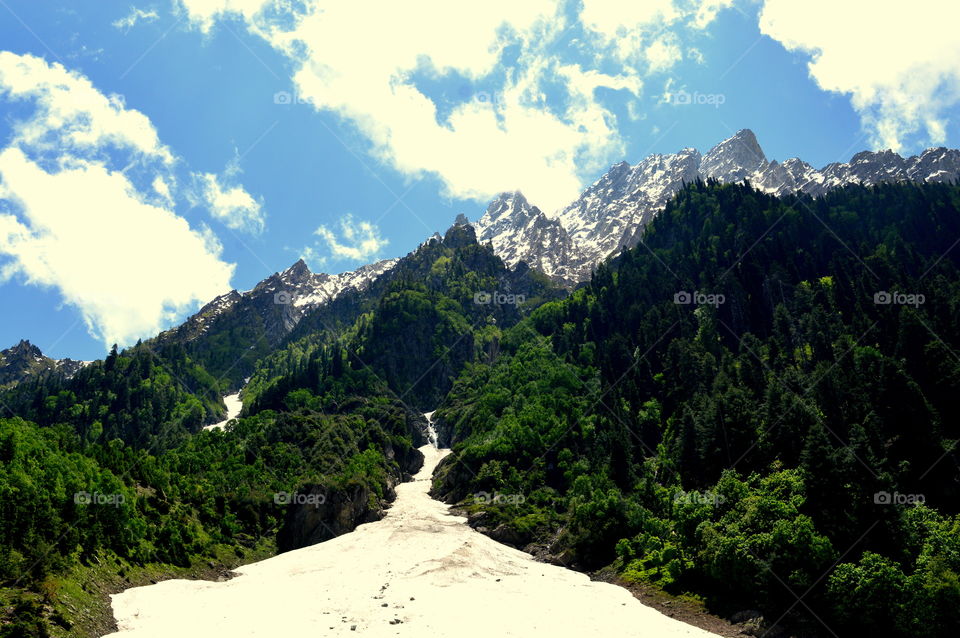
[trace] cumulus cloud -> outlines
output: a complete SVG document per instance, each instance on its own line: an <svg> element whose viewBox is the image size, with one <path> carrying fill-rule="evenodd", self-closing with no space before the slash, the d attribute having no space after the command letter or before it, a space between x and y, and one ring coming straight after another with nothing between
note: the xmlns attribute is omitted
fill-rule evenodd
<svg viewBox="0 0 960 638"><path fill-rule="evenodd" d="M196 176L200 183L201 194L212 216L232 229L257 234L263 231L265 220L261 202L255 199L241 185L224 185L225 178L211 173L203 173Z"/></svg>
<svg viewBox="0 0 960 638"><path fill-rule="evenodd" d="M122 174L93 161L73 160L56 172L49 172L28 158L21 149L13 147L0 152L0 198L15 203L26 223L21 223L12 215L0 215L0 252L13 258L17 270L32 284L57 287L65 301L78 307L91 333L107 343L130 343L139 337L152 336L199 301L206 301L228 289L234 266L221 262L219 252L210 252L208 238L190 228L186 221L167 209L142 201L130 181Z"/></svg>
<svg viewBox="0 0 960 638"><path fill-rule="evenodd" d="M13 123L16 142L39 153L49 153L55 156L64 153L105 156L109 150L119 148L136 154L139 159L155 160L168 165L174 161L171 151L162 144L149 118L138 111L126 108L121 96L103 94L85 77L58 64L48 64L43 58L0 51L0 96L15 102L31 102L36 110L32 117Z"/></svg>
<svg viewBox="0 0 960 638"><path fill-rule="evenodd" d="M176 0L181 11L201 30L209 33L219 19L237 19L290 59L297 96L320 110L336 113L355 126L370 143L370 152L384 163L409 176L436 175L444 184L447 196L482 200L504 190L521 190L549 214L578 195L585 179L622 157L626 146L613 111L596 88L627 92L627 111L635 119L646 74L668 72L682 59L685 45L670 29L679 23L692 30L704 27L729 0L658 0L624 3L618 0L584 0L582 6L555 0L490 0L480 3L453 3L446 0L423 0L326 3L314 0L292 3L281 0ZM461 78L480 99L446 102L418 86L417 78ZM578 46L589 54L571 55Z"/></svg>
<svg viewBox="0 0 960 638"><path fill-rule="evenodd" d="M297 94L319 110L337 113L355 126L370 141L370 152L381 161L410 176L435 175L441 178L448 196L483 199L505 190L521 189L544 210L553 210L578 194L584 176L604 167L625 149L613 115L595 96L592 89L600 86L639 92L642 85L638 77L560 60L545 52L568 24L556 0L498 0L466 4L435 0L387 1L368 3L302 3L303 8L274 19L285 3L229 0L181 0L182 10L203 30L214 28L217 17L245 18L250 31L260 35L291 60ZM441 105L417 86L416 75L427 77L458 77L473 87L471 96L453 105ZM570 98L553 104L543 97L550 82L560 82ZM505 50L516 51L516 64L507 69L502 63ZM493 99L470 99L488 95Z"/></svg>
<svg viewBox="0 0 960 638"><path fill-rule="evenodd" d="M27 283L56 288L66 302L78 307L91 334L106 343L129 344L137 338L150 337L194 307L228 290L234 267L221 259L221 248L207 228L193 229L173 208L176 157L162 143L147 116L125 107L121 97L101 94L86 77L33 56L0 52L0 100L15 101L30 107L28 116L12 122L13 135L0 153L0 258L4 261L0 275L5 279L21 275Z"/></svg>
<svg viewBox="0 0 960 638"><path fill-rule="evenodd" d="M339 222L340 235L322 225L314 232L320 237L329 253L334 259L359 261L368 260L378 254L380 250L388 244L388 240L381 237L379 230L374 224L366 221L355 221L351 214L347 214ZM303 256L310 261L324 263L328 257L319 253L315 247L307 247L303 252Z"/></svg>
<svg viewBox="0 0 960 638"><path fill-rule="evenodd" d="M642 56L644 50L652 45L652 36L679 19L681 14L674 5L673 0L653 0L623 3L610 0L584 0L580 14L581 21L588 30L613 47L620 60L634 60Z"/></svg>
<svg viewBox="0 0 960 638"><path fill-rule="evenodd" d="M898 150L914 141L944 143L948 109L960 102L960 32L956 27L957 8L955 0L929 0L921 9L908 3L879 3L862 0L839 2L815 0L799 3L788 0L765 0L760 16L760 30L788 49L810 55L809 74L823 90L849 95L874 145Z"/></svg>
<svg viewBox="0 0 960 638"><path fill-rule="evenodd" d="M209 32L217 18L226 14L236 14L247 20L251 21L269 7L279 4L280 0L174 0L178 8L186 13L193 22L198 25L205 32Z"/></svg>
<svg viewBox="0 0 960 638"><path fill-rule="evenodd" d="M593 37L593 45L612 51L617 58L637 73L667 71L684 59L678 31L704 30L711 24L721 10L733 6L736 0L648 0L624 3L619 0L583 0L579 18L584 27Z"/></svg>
<svg viewBox="0 0 960 638"><path fill-rule="evenodd" d="M126 32L136 25L139 21L148 22L157 20L159 16L156 10L147 10L139 9L135 7L131 7L130 13L112 23L115 28L120 29Z"/></svg>

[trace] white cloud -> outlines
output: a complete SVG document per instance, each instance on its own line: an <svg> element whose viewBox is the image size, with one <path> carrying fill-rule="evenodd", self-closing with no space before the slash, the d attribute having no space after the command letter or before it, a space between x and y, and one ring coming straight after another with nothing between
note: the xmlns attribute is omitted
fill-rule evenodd
<svg viewBox="0 0 960 638"><path fill-rule="evenodd" d="M131 12L124 17L117 20L112 23L115 28L128 31L140 21L147 22L156 21L159 17L156 10L147 10L139 9L135 7L131 7Z"/></svg>
<svg viewBox="0 0 960 638"><path fill-rule="evenodd" d="M268 0L176 0L178 8L201 30L209 33L219 19L239 19L292 62L296 94L319 110L335 113L356 127L370 143L370 152L384 163L409 176L437 175L443 182L446 196L483 200L501 191L518 189L549 214L575 197L588 177L621 157L626 146L615 117L598 87L630 91L626 106L630 118L639 120L637 105L646 75L674 69L687 46L670 29L682 27L691 31L705 27L730 0L649 0L625 3L620 0L583 0L582 8L560 0L492 0L476 3L458 3L442 0L339 2ZM418 77L460 76L494 99L448 103L431 97L415 83Z"/></svg>
<svg viewBox="0 0 960 638"><path fill-rule="evenodd" d="M33 56L0 52L0 100L14 100L33 107L29 117L11 122L13 133L6 147L0 148L0 201L5 203L0 219L0 255L6 258L0 275L5 280L20 274L30 284L55 287L66 302L78 307L91 334L109 343L128 344L140 337L150 337L196 306L227 290L235 266L221 261L221 248L208 229L193 230L173 209L176 181L173 170L179 161L161 141L147 116L125 107L121 97L102 95L84 76Z"/></svg>
<svg viewBox="0 0 960 638"><path fill-rule="evenodd" d="M649 66L650 70L655 72L668 70L684 58L676 38L671 35L664 35L654 41L643 50L644 57Z"/></svg>
<svg viewBox="0 0 960 638"><path fill-rule="evenodd" d="M65 152L104 155L105 150L119 147L137 154L139 159L155 160L164 164L173 164L174 158L169 149L162 144L149 118L138 111L126 108L122 97L117 95L108 96L98 91L86 77L66 69L61 64L48 64L43 58L0 51L0 95L14 101L32 101L37 111L31 118L16 123L14 127L17 142L38 152L58 155Z"/></svg>
<svg viewBox="0 0 960 638"><path fill-rule="evenodd" d="M210 251L208 238L190 228L186 221L167 209L143 201L127 177L96 162L72 159L56 172L49 172L28 158L22 150L12 146L0 152L0 197L13 203L26 223L19 222L13 215L0 215L0 252L14 259L12 271L23 275L28 283L58 288L65 301L79 307L90 333L108 343L128 344L140 337L151 337L183 313L229 289L233 266L220 260L219 252Z"/></svg>
<svg viewBox="0 0 960 638"><path fill-rule="evenodd" d="M173 201L173 198L170 186L167 181L161 175L156 175L151 185L153 189L163 200L167 204L172 205Z"/></svg>
<svg viewBox="0 0 960 638"><path fill-rule="evenodd" d="M715 20L717 16L722 10L735 7L737 0L693 0L686 3L688 7L692 7L693 13L693 18L691 26L698 29L705 29Z"/></svg>
<svg viewBox="0 0 960 638"><path fill-rule="evenodd" d="M736 0L645 0L641 2L623 2L619 0L583 0L579 17L583 25L594 37L593 45L611 50L617 59L639 72L663 72L672 68L684 58L678 34L681 30L703 30L711 24L721 10L733 6Z"/></svg>
<svg viewBox="0 0 960 638"><path fill-rule="evenodd" d="M785 0L766 0L760 16L760 30L789 49L810 55L809 70L811 76L822 89L849 95L874 145L898 150L915 138L937 144L944 143L948 109L960 103L960 32L957 28L960 10L954 0L931 0L920 7L909 3L891 2L810 0L802 3Z"/></svg>
<svg viewBox="0 0 960 638"><path fill-rule="evenodd" d="M380 236L379 229L368 221L355 221L352 215L348 214L339 221L340 237L334 232L325 226L318 227L315 233L325 244L330 254L336 259L345 259L358 261L367 260L377 255L381 249L387 245L388 241ZM319 255L314 247L307 247L303 252L303 256L308 260L322 263L326 261L326 257Z"/></svg>
<svg viewBox="0 0 960 638"><path fill-rule="evenodd" d="M592 69L584 69L578 65L567 64L569 65L557 65L556 73L567 80L567 89L585 99L592 98L596 89L602 87L627 90L637 96L641 94L643 85L642 81L638 76L625 74L616 76L602 73Z"/></svg>
<svg viewBox="0 0 960 638"><path fill-rule="evenodd" d="M592 88L606 86L639 92L643 82L633 74L602 73L600 68L581 68L562 63L546 51L566 25L556 0L493 0L482 3L452 3L445 0L413 0L409 2L335 3L304 2L307 8L275 21L270 17L282 3L217 0L180 0L182 7L201 29L210 30L218 16L243 17L252 32L260 35L292 61L297 94L320 110L337 113L355 126L371 144L370 152L384 163L409 176L438 175L445 184L445 196L485 199L501 191L519 189L547 212L566 203L578 193L585 175L605 166L625 149L612 113L595 97ZM439 105L418 88L411 76L415 73L438 76L454 72L497 99L487 101L467 99L438 116ZM560 81L571 96L568 102L547 104L543 94L548 83ZM501 65L503 52L508 46L520 53L517 64L506 69Z"/></svg>
<svg viewBox="0 0 960 638"><path fill-rule="evenodd" d="M647 0L643 2L619 2L615 0L584 0L580 16L585 26L599 33L603 33L612 37L628 35L632 31L655 25L674 22L681 16L680 12L671 0Z"/></svg>
<svg viewBox="0 0 960 638"><path fill-rule="evenodd" d="M211 215L232 229L256 234L264 231L265 217L262 207L262 202L255 199L240 185L224 185L224 179L212 173L203 173L196 176L200 183L201 194L210 211Z"/></svg>
<svg viewBox="0 0 960 638"><path fill-rule="evenodd" d="M251 23L263 12L273 7L280 8L289 5L289 0L174 0L175 6L185 13L194 24L198 25L203 32L209 32L218 18L231 14L236 15Z"/></svg>

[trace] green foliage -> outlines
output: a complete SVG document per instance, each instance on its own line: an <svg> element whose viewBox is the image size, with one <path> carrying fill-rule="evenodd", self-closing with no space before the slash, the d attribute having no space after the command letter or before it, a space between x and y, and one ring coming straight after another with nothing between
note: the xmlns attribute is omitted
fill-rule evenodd
<svg viewBox="0 0 960 638"><path fill-rule="evenodd" d="M521 266L511 271L462 224L426 244L362 293L352 290L307 315L276 350L268 339L237 369L257 369L245 391L245 416L226 432L197 431L222 413L219 387L238 385L227 361L269 331L237 321L190 346L138 347L85 368L71 382L49 378L20 384L1 398L25 419L0 420L0 584L18 583L26 634L41 635L31 624L44 579L107 551L131 562L185 565L222 547L247 548L278 533L285 513L272 494L300 489L360 490L374 501L388 499L388 484L416 465L420 412L437 406L440 440L454 448L435 478L435 493L454 500L499 536L522 548L531 544L585 569L613 563L627 580L650 582L676 593L693 592L719 613L760 608L767 620L783 619L809 633L824 622L845 634L953 636L960 621L960 460L955 449L960 409L960 328L953 319L960 304L960 253L951 250L960 230L960 186L939 184L848 187L815 199L800 195L778 199L743 186L699 182L686 186L646 230L643 244L598 267L591 282L565 298L541 276ZM476 304L478 292L526 294L526 304ZM73 499L75 492L123 496L120 505L83 505ZM875 303L881 291L925 295L923 304ZM724 296L716 305L675 303L692 292ZM883 494L920 494L925 504L885 503Z"/></svg>
<svg viewBox="0 0 960 638"><path fill-rule="evenodd" d="M590 284L562 301L544 304L501 336L499 357L466 366L435 415L456 453L441 467L438 493L459 500L478 490L551 490L557 524L538 533L557 555L587 567L615 562L627 579L650 581L677 592L696 591L720 612L760 607L768 619L822 627L813 615L851 632L866 626L883 635L946 635L957 626L956 514L960 500L960 461L953 445L960 435L954 416L960 407L960 334L953 316L960 303L960 257L949 249L960 232L960 187L941 184L846 187L815 200L805 196L773 198L746 186L696 182L686 187L645 230L644 244L599 267ZM875 499L878 493L922 494L928 507L888 505ZM924 304L875 304L875 292L924 294ZM674 303L679 291L724 295L723 303L704 305Z"/></svg>
<svg viewBox="0 0 960 638"><path fill-rule="evenodd" d="M509 271L489 247L477 244L472 226L453 226L442 239L433 239L399 262L395 268L373 282L364 293L348 292L304 317L281 349L261 361L245 390L245 402L254 411L267 408L281 409L289 393L304 388L320 394L329 377L347 384L362 381L363 387L351 386L356 393L385 392L422 411L432 410L450 390L454 379L468 363L489 360L499 351L502 330L517 323L528 311L547 300L559 298L564 293L540 274L521 266ZM517 294L526 300L521 304L477 303L477 299L494 292ZM372 391L373 377L382 380L384 385Z"/></svg>
<svg viewBox="0 0 960 638"><path fill-rule="evenodd" d="M140 344L120 354L115 347L106 360L90 363L69 380L53 375L22 383L0 398L12 411L26 419L43 425L68 424L84 443L103 442L118 438L133 446L161 450L175 445L203 425L225 416L218 383L208 372L189 358L182 347L172 346L156 350Z"/></svg>
<svg viewBox="0 0 960 638"><path fill-rule="evenodd" d="M385 400L359 399L348 414L330 415L299 407L296 412L266 412L240 420L227 431L203 431L157 454L126 445L121 439L87 442L67 426L41 427L18 418L0 420L0 587L42 591L47 579L107 552L135 565L159 563L185 567L216 552L218 547L251 548L276 535L284 522L285 506L274 499L275 493L294 493L304 485L367 486L380 509L385 498L388 476L397 481L415 464L411 423L402 407ZM30 622L43 627L39 613L23 617ZM43 635L39 629L24 629L24 635Z"/></svg>

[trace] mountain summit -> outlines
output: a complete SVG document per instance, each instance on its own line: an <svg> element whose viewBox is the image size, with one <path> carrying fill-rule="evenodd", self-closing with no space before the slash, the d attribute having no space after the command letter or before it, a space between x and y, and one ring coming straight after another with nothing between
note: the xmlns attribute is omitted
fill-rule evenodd
<svg viewBox="0 0 960 638"><path fill-rule="evenodd" d="M475 224L479 241L491 243L499 256L510 266L523 261L559 282L571 285L587 280L595 266L622 247L636 245L645 226L685 183L710 178L726 183L747 181L762 191L779 196L800 191L819 197L834 188L853 183L872 185L882 182L923 181L945 182L960 179L960 150L932 147L920 155L904 158L890 150L858 152L848 163L832 163L818 170L796 157L781 162L767 158L754 133L747 128L714 146L704 155L692 148L685 148L673 154L653 154L633 165L623 161L617 164L584 191L579 198L555 214L546 214L517 192L500 194Z"/></svg>
<svg viewBox="0 0 960 638"><path fill-rule="evenodd" d="M22 340L17 344L5 350L0 350L0 389L11 387L30 377L43 374L57 375L63 378L70 378L87 363L70 359L53 359L44 355L38 347L26 340Z"/></svg>
<svg viewBox="0 0 960 638"><path fill-rule="evenodd" d="M709 151L702 159L699 169L700 174L705 177L717 179L722 182L737 182L767 167L768 161L753 132L748 129L743 129L730 138L722 142Z"/></svg>
<svg viewBox="0 0 960 638"><path fill-rule="evenodd" d="M252 374L255 361L272 350L294 329L307 312L336 298L346 291L365 289L371 282L396 264L396 259L383 260L340 274L313 273L304 260L300 259L284 271L270 275L249 291L241 292L233 290L214 299L180 325L160 334L156 340L161 344L179 343L186 345L190 353L202 360L215 375L227 379L229 388L236 390L242 386L244 378Z"/></svg>

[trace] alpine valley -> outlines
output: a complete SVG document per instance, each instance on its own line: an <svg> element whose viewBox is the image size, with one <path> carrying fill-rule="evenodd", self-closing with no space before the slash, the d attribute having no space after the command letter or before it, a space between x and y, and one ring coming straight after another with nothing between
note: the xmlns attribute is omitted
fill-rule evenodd
<svg viewBox="0 0 960 638"><path fill-rule="evenodd" d="M382 552L390 561L418 555L416 569L390 571L393 578L432 576L452 587L513 588L523 572L600 596L560 567L624 587L639 599L715 635L955 636L960 623L960 342L960 150L935 148L906 159L890 151L868 152L817 169L799 159L768 161L752 131L743 130L703 154L691 148L615 165L565 208L544 212L518 192L500 194L474 223L461 216L408 254L335 275L313 273L303 260L243 291L214 298L179 326L95 362L53 360L24 340L0 356L0 636L140 635L138 587L178 578L220 581L179 592L166 624L193 599L251 586L280 566L300 575L340 551ZM348 611L322 616L338 632L419 636L413 597L392 600L386 584L362 596L386 615L355 620ZM465 628L501 626L468 605L442 613ZM621 635L682 635L631 629L598 602L590 622L609 621ZM239 393L243 410L223 428L204 429L229 417L223 397ZM411 530L434 536L440 557L420 554ZM629 622L643 617L634 598L618 590ZM445 506L486 537L476 542ZM366 584L361 568L346 577Z"/></svg>

